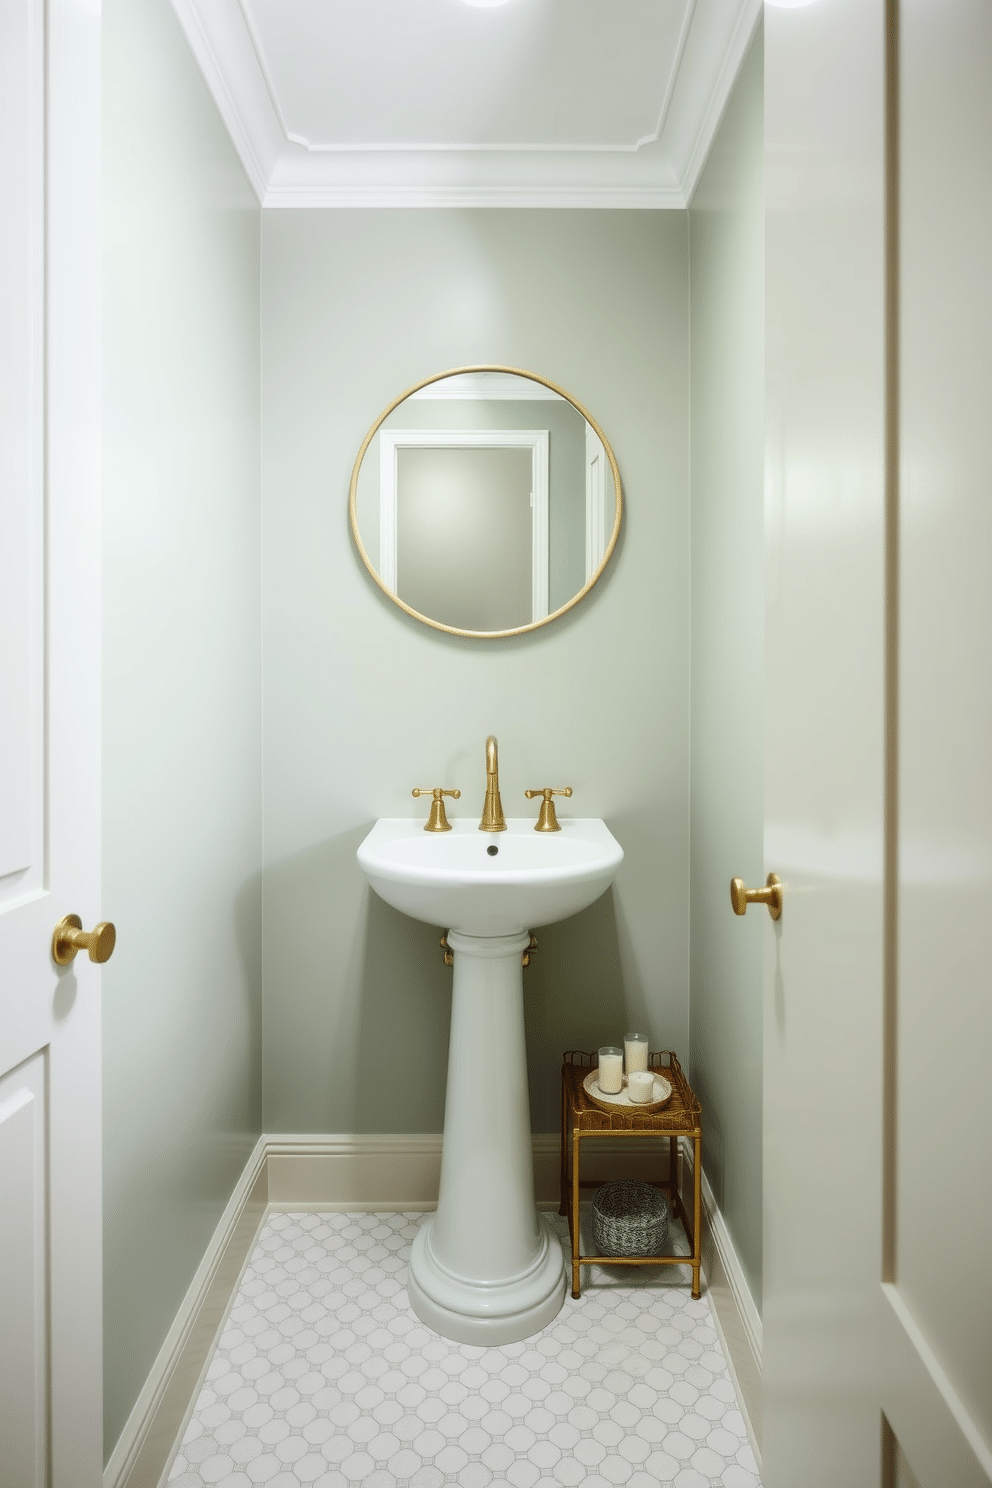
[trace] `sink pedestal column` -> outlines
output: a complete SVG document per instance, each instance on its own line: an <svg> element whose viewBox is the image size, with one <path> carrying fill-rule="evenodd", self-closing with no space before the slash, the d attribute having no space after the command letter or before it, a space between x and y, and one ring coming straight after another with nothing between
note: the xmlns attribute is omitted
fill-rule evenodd
<svg viewBox="0 0 992 1488"><path fill-rule="evenodd" d="M444 1133L438 1209L423 1222L412 1247L407 1290L415 1313L431 1328L453 1341L486 1346L517 1341L542 1330L561 1309L565 1292L565 1268L560 1242L535 1207L523 1015L522 954L529 944L529 934L478 938L449 930L447 938L454 955L454 979Z"/></svg>

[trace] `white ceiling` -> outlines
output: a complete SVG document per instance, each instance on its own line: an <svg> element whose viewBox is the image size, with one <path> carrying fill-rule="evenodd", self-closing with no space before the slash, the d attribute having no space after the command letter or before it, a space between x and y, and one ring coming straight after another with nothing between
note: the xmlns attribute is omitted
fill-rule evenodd
<svg viewBox="0 0 992 1488"><path fill-rule="evenodd" d="M482 206L683 207L689 199L761 10L761 0L514 0L496 8L480 8L455 0L171 0L263 206Z"/></svg>

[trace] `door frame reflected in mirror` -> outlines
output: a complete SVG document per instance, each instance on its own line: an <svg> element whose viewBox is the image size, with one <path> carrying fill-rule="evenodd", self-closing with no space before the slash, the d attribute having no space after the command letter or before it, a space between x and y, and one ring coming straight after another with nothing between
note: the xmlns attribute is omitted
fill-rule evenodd
<svg viewBox="0 0 992 1488"><path fill-rule="evenodd" d="M534 372L502 364L474 364L450 369L421 379L393 400L382 412L362 441L352 472L349 493L349 521L355 548L376 585L390 601L419 622L441 631L473 639L499 639L521 634L549 623L573 608L589 591L604 572L618 541L623 509L622 489L617 461L602 428L582 404L557 383ZM598 474L590 474L588 448L585 499L586 581L578 591L551 613L547 613L548 601L545 597L544 614L528 623L503 630L470 630L446 624L409 606L395 591L395 567L390 586L373 562L363 542L358 521L359 476L365 456L377 435L398 432L382 430L385 422L394 411L411 396L448 378L492 374L519 377L541 385L571 405L586 422L587 432L592 431L605 457ZM607 466L612 477L614 493L614 522L606 540L608 499ZM526 434L545 431L513 430L508 431L510 445L524 446ZM539 566L547 586L547 526L545 522L545 548L540 565L534 564L535 574ZM438 444L435 431L417 431L429 433L425 444ZM391 511L395 534L395 475ZM486 431L487 442L495 448L494 431ZM378 503L381 517L382 497L381 488ZM395 466L395 459L380 462ZM391 543L395 554L395 535Z"/></svg>
<svg viewBox="0 0 992 1488"><path fill-rule="evenodd" d="M436 430L424 429L410 430L380 429L380 514L378 575L384 587L398 600L398 534L397 503L399 482L398 457L402 448L459 449L528 449L531 455L532 540L531 545L531 618L534 623L548 617L549 594L548 549L549 517L549 438L547 430Z"/></svg>

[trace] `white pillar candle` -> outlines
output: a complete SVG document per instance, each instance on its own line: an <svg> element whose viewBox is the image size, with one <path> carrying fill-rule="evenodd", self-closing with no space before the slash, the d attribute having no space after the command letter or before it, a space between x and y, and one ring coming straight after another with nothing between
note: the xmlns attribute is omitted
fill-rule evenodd
<svg viewBox="0 0 992 1488"><path fill-rule="evenodd" d="M628 1095L631 1102L638 1104L650 1102L653 1098L654 1092L654 1075L648 1071L634 1071L628 1075Z"/></svg>
<svg viewBox="0 0 992 1488"><path fill-rule="evenodd" d="M623 1052L619 1047L605 1046L598 1050L599 1064L598 1084L603 1094L619 1094L623 1087Z"/></svg>
<svg viewBox="0 0 992 1488"><path fill-rule="evenodd" d="M626 1033L624 1040L624 1047L626 1070L628 1075L636 1071L645 1071L648 1067L648 1037L640 1033Z"/></svg>

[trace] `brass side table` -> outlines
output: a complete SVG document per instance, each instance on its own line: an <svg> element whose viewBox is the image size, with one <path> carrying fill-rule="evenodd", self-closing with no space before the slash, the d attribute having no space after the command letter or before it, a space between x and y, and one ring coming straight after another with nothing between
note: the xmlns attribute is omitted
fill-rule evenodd
<svg viewBox="0 0 992 1488"><path fill-rule="evenodd" d="M701 1236L701 1107L672 1050L649 1054L649 1067L663 1075L672 1085L672 1096L667 1106L650 1115L627 1108L609 1113L593 1103L583 1088L585 1077L598 1064L597 1052L568 1051L563 1055L562 1082L561 1194L559 1213L568 1216L572 1258L572 1298L580 1297L580 1267L595 1264L622 1265L692 1264L692 1298L700 1298ZM602 1135L625 1139L667 1136L669 1140L669 1168L667 1180L655 1180L652 1185L666 1192L672 1217L681 1220L689 1241L690 1254L641 1257L580 1255L580 1189L599 1187L603 1180L582 1180L579 1165L582 1139ZM692 1138L694 1150L693 1213L691 1224L678 1189L678 1144L681 1136Z"/></svg>

